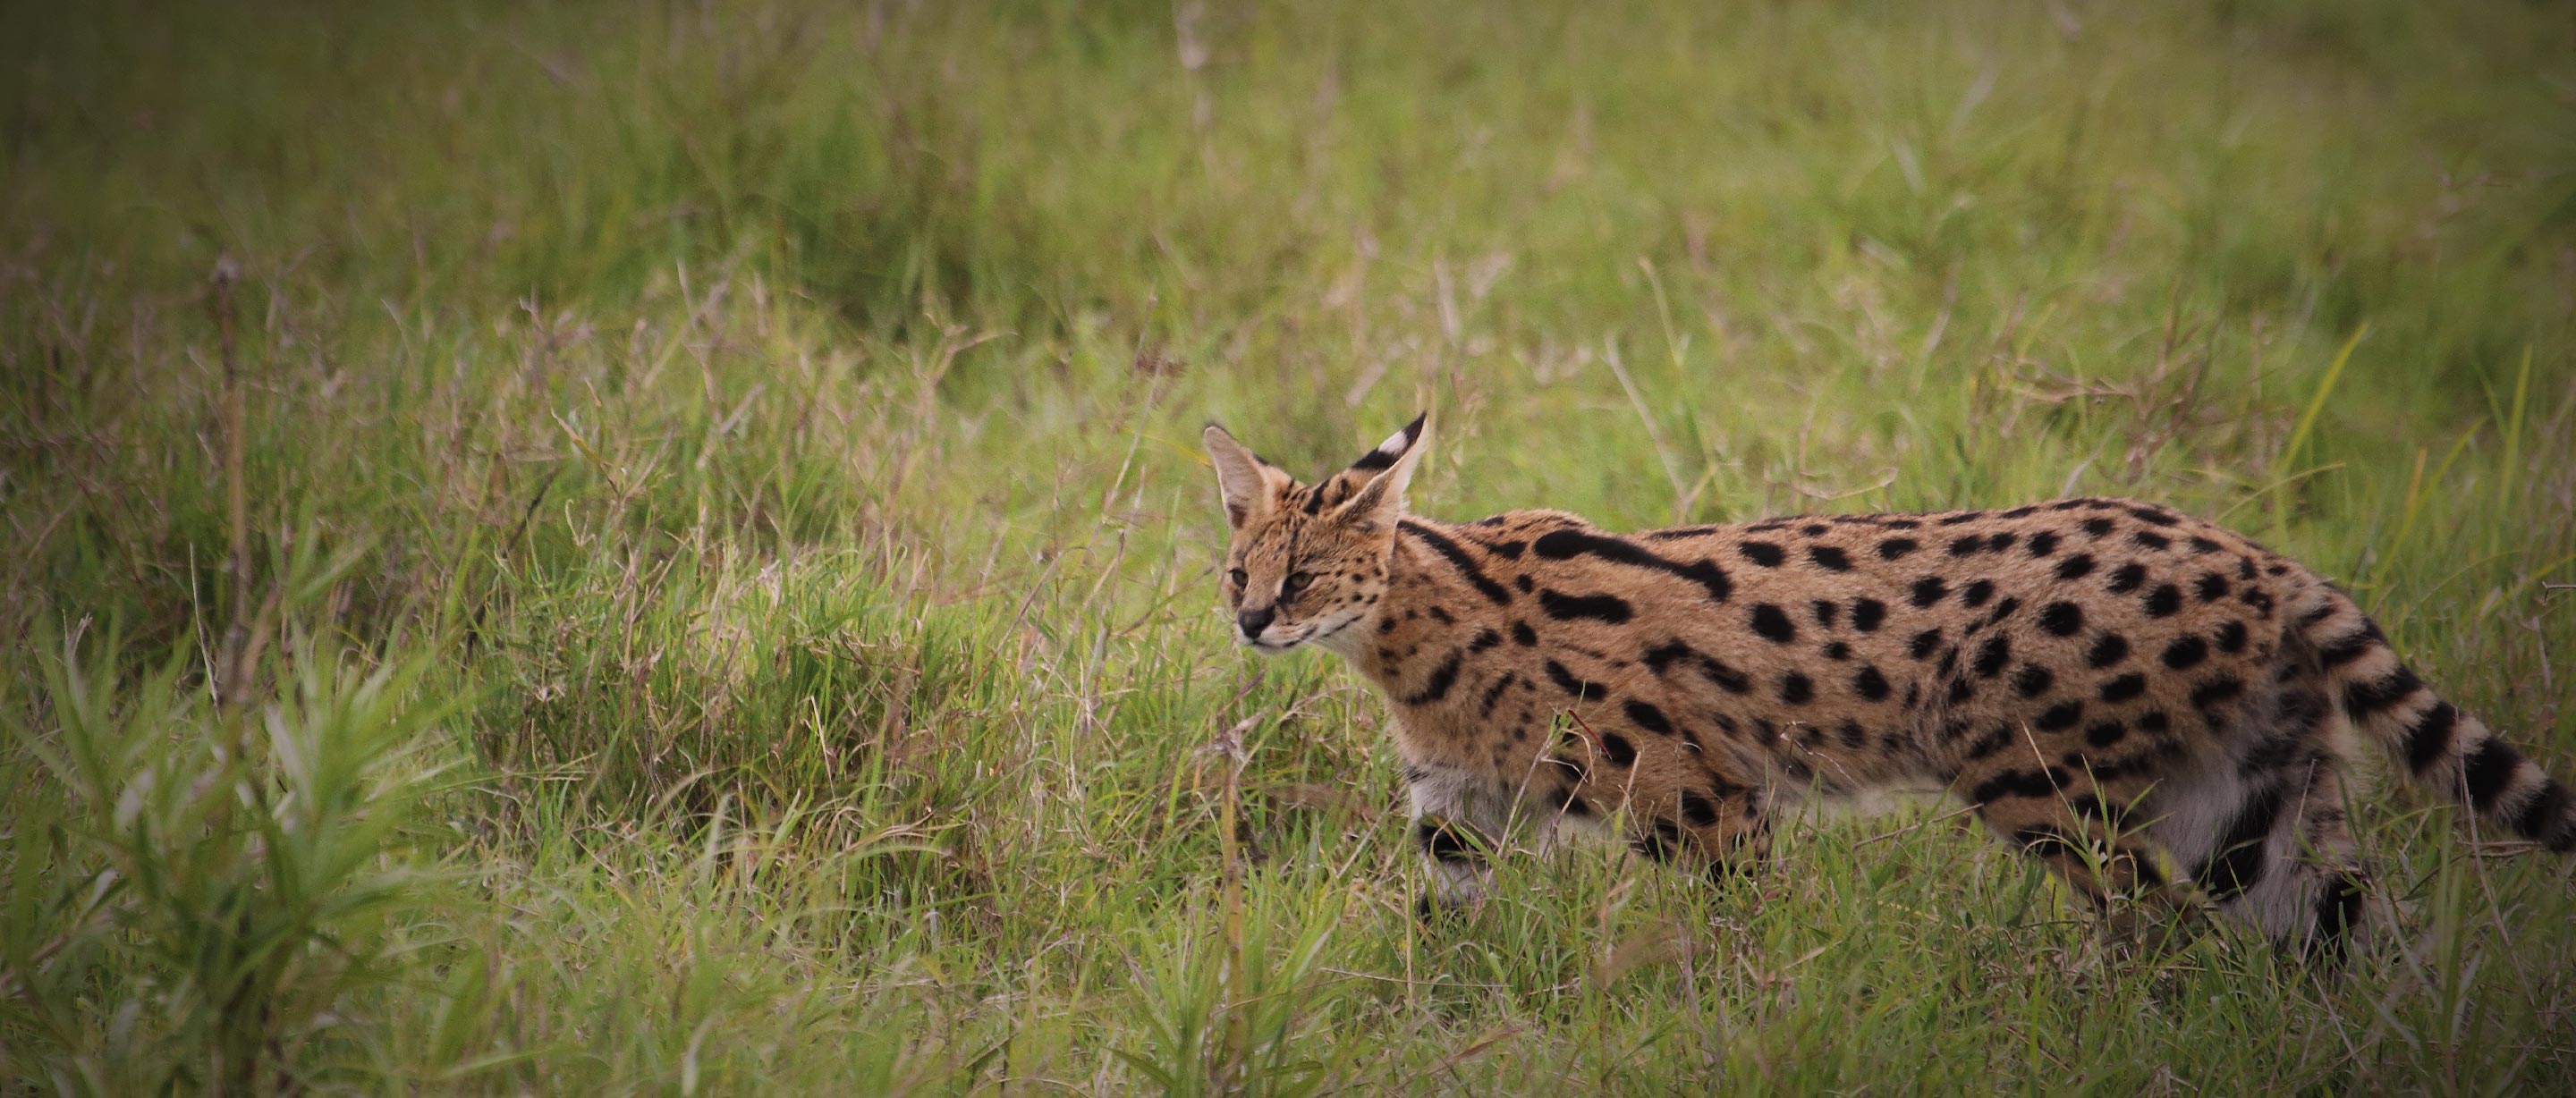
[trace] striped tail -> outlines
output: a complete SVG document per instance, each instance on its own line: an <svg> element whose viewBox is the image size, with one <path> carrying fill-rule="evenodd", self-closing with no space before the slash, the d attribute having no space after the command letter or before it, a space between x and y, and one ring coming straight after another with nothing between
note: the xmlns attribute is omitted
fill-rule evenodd
<svg viewBox="0 0 2576 1098"><path fill-rule="evenodd" d="M2367 734L2387 749L2417 785L2445 792L2486 819L2557 852L2576 849L2576 819L2568 789L2476 717L2443 700L2402 663L2378 626L2343 592L2320 580L2297 600L2291 630L2312 650L2343 710Z"/></svg>

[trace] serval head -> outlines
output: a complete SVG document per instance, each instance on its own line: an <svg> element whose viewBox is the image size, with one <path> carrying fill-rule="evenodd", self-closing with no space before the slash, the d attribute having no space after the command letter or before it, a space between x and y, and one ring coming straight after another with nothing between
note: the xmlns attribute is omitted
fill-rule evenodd
<svg viewBox="0 0 2576 1098"><path fill-rule="evenodd" d="M1406 509L1406 487L1427 445L1424 415L1318 485L1308 486L1251 452L1220 426L1208 425L1202 438L1216 470L1230 533L1222 590L1238 642L1273 655L1312 643L1337 651L1355 649L1385 590L1397 526Z"/></svg>

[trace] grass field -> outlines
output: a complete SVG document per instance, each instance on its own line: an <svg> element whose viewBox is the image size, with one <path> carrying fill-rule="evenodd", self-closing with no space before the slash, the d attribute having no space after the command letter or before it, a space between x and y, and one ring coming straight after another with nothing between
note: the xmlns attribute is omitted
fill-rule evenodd
<svg viewBox="0 0 2576 1098"><path fill-rule="evenodd" d="M2576 1090L2576 869L2458 832L2450 811L2390 792L2361 815L2384 891L2413 905L2405 943L2322 973L2227 933L2154 954L2113 945L2035 869L1934 806L1794 828L1767 873L1725 890L1600 849L1506 861L1497 899L1469 920L1424 927L1380 702L1324 653L1260 662L1228 645L1212 574L1224 531L1196 429L1213 419L1300 471L1342 464L1422 408L1438 421L1415 506L1445 518L1552 505L1616 528L1799 512L1990 505L2085 491L2155 498L2238 527L2346 582L2429 678L2558 767L2576 767L2576 22L2549 3L1950 3L747 3L91 4L8 11L0 44L0 631L0 789L0 1090L8 1093L983 1094L2544 1094Z"/></svg>

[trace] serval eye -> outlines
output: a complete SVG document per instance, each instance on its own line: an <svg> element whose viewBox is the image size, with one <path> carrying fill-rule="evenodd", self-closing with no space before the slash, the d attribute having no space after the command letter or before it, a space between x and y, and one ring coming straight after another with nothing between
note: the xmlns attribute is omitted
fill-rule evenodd
<svg viewBox="0 0 2576 1098"><path fill-rule="evenodd" d="M1284 582L1283 587L1284 592L1292 595L1301 591L1311 583L1313 578L1310 573L1302 572L1297 572L1288 576Z"/></svg>
<svg viewBox="0 0 2576 1098"><path fill-rule="evenodd" d="M1233 584L1240 587L1248 583L1248 574L1245 569L1239 567L1229 570L1228 577Z"/></svg>

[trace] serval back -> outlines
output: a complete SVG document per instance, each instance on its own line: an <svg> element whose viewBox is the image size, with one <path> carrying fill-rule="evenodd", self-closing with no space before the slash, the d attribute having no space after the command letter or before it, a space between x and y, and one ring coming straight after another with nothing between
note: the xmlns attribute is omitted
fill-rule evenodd
<svg viewBox="0 0 2576 1098"><path fill-rule="evenodd" d="M1567 824L1617 825L1638 852L1733 871L1764 858L1772 819L1803 796L1938 784L1967 801L1992 831L2098 902L2187 912L2201 895L2287 946L2334 952L2372 918L2344 813L2356 732L2381 746L2414 781L2454 795L2492 824L2561 852L2576 844L2568 792L2520 752L2424 685L2347 595L2312 571L2223 528L2155 504L2085 497L1992 511L1800 517L1614 535L1562 511L1516 511L1458 525L1409 514L1405 489L1428 444L1419 418L1343 471L1306 486L1213 426L1204 432L1231 532L1222 591L1240 642L1270 654L1313 644L1346 656L1389 699L1412 802L1413 832L1434 872L1438 905L1473 903L1485 883L1485 852L1518 821L1545 839Z"/></svg>

